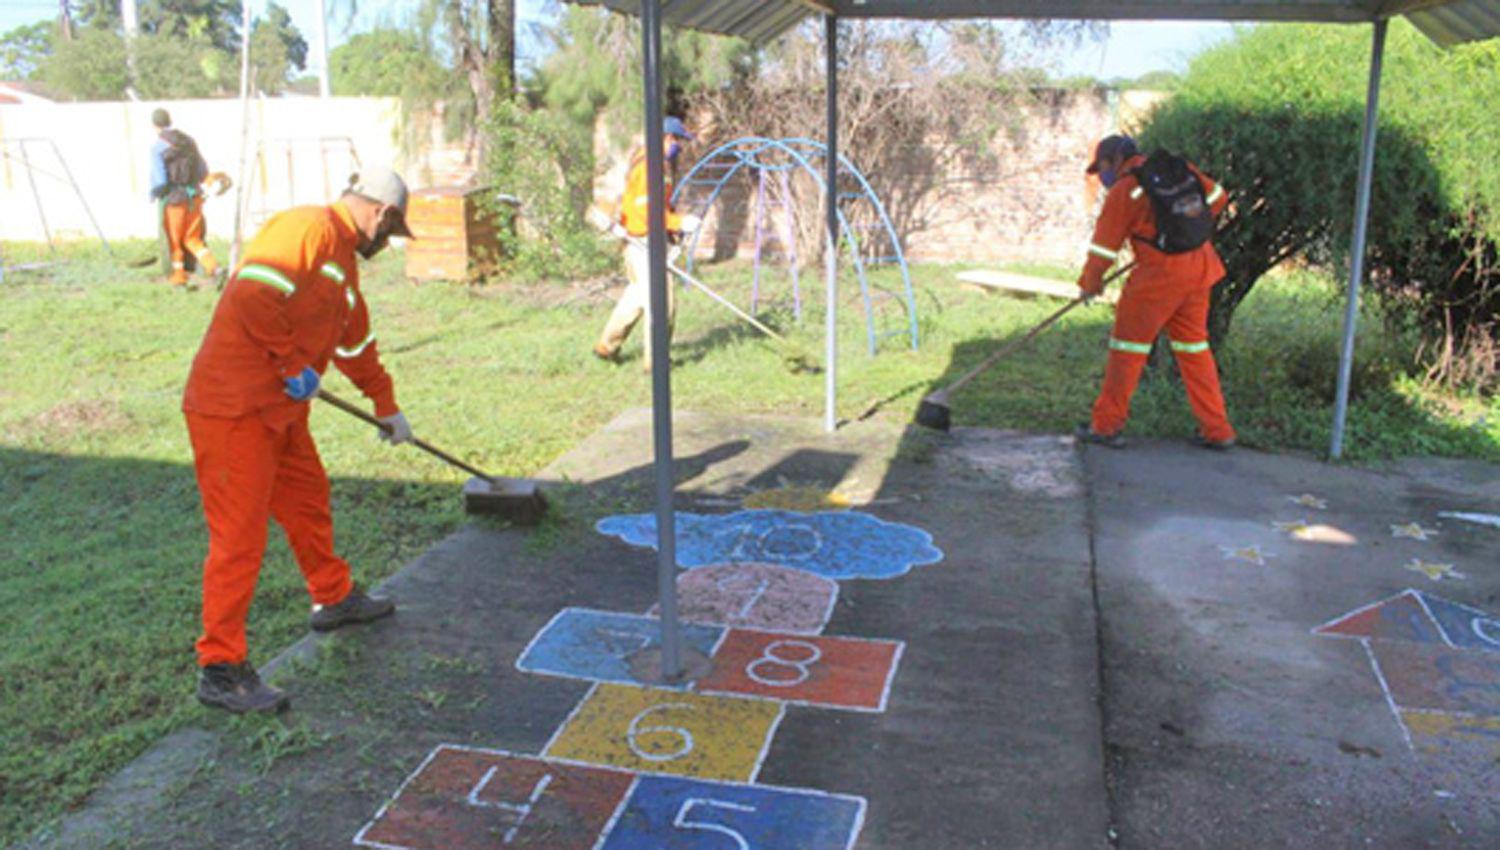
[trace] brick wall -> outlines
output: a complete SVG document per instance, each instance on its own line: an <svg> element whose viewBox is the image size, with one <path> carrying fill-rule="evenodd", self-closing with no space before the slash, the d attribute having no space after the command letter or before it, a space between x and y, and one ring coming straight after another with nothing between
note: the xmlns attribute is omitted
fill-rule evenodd
<svg viewBox="0 0 1500 850"><path fill-rule="evenodd" d="M1159 93L1087 90L1044 93L1013 129L998 135L992 142L993 164L976 169L956 161L941 173L916 175L926 157L918 150L873 181L885 185L891 195L908 188L907 198L882 198L899 212L904 249L911 260L950 262L1029 262L1071 265L1080 261L1097 211L1097 184L1082 174L1097 139L1120 128L1133 129L1162 97ZM754 245L754 191L742 188L725 192L708 219L699 252L706 254L750 256ZM625 151L612 152L602 131L595 137L601 165L594 195L603 202L613 205L623 184ZM784 225L773 212L765 225L769 249L780 250L773 234L784 232ZM855 149L843 153L864 170L869 168ZM926 143L931 146L952 145L949 140L934 137ZM910 186L918 183L935 187L911 193ZM902 183L902 173L914 174L910 183ZM694 123L702 126L708 120L694 115Z"/></svg>

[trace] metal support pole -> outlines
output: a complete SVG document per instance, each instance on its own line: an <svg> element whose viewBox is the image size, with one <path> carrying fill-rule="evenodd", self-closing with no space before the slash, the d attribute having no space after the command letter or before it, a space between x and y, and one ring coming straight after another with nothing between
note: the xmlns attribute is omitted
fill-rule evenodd
<svg viewBox="0 0 1500 850"><path fill-rule="evenodd" d="M49 248L49 253L56 254L56 248L42 202L42 198L37 186L26 145L26 140L21 140L18 145L22 163L36 207L39 221Z"/></svg>
<svg viewBox="0 0 1500 850"><path fill-rule="evenodd" d="M1329 455L1334 461L1341 457L1347 416L1361 284L1363 280L1376 143L1379 96L1388 21L1383 19L1375 23L1360 157L1351 263L1336 392L1334 421Z"/></svg>
<svg viewBox="0 0 1500 850"><path fill-rule="evenodd" d="M646 157L648 184L649 325L652 362L652 400L658 546L658 588L661 617L661 673L666 682L680 681L684 670L680 652L676 584L673 451L668 308L667 245L665 227L666 196L664 187L663 124L660 78L661 28L661 0L642 0L642 19Z"/></svg>
<svg viewBox="0 0 1500 850"><path fill-rule="evenodd" d="M228 267L231 273L237 270L242 244L242 229L245 209L249 202L249 193L247 185L247 160L249 149L250 104L249 95L249 61L251 18L249 0L242 0L241 66L240 95L242 104L241 111L240 145L238 170L235 188L235 211Z"/></svg>
<svg viewBox="0 0 1500 850"><path fill-rule="evenodd" d="M317 46L319 70L319 97L326 100L330 97L330 88L331 70L329 66L329 40L328 33L326 0L318 0L317 4L318 24L318 42Z"/></svg>
<svg viewBox="0 0 1500 850"><path fill-rule="evenodd" d="M108 255L113 256L113 251L103 231L93 213L61 150L53 140L47 140L80 204L93 227Z"/></svg>
<svg viewBox="0 0 1500 850"><path fill-rule="evenodd" d="M824 15L826 63L826 174L825 201L827 244L826 248L825 403L824 428L831 434L837 427L837 291L839 235L837 174L838 170L837 126L838 116L837 91L838 23L836 15Z"/></svg>

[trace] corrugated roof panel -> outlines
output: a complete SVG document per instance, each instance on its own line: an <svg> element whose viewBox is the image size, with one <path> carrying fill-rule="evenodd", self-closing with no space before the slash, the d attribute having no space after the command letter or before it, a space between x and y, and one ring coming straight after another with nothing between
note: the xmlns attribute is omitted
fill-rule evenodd
<svg viewBox="0 0 1500 850"><path fill-rule="evenodd" d="M1438 44L1449 47L1464 43L1484 40L1500 35L1500 3L1495 0L1458 0L1446 4L1408 13L1407 17L1421 31Z"/></svg>
<svg viewBox="0 0 1500 850"><path fill-rule="evenodd" d="M739 36L757 42L770 41L825 7L842 16L926 19L964 17L1037 18L1114 20L1135 19L1344 22L1369 22L1377 15L1408 9L1406 14L1416 27L1437 43L1448 46L1500 36L1500 0L1408 0L1404 3L1385 0L1306 0L1297 3L1284 0L663 0L663 18L669 24L715 33ZM567 0L587 5L604 5L621 12L638 14L641 0Z"/></svg>

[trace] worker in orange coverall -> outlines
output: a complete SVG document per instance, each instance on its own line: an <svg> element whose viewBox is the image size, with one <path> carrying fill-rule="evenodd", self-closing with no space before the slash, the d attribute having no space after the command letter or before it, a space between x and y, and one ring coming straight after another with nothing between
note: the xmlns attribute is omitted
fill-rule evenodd
<svg viewBox="0 0 1500 850"><path fill-rule="evenodd" d="M172 127L168 110L157 108L152 113L152 124L158 128L159 136L151 151L151 196L158 201L162 228L167 240L172 266L169 282L175 287L194 288L190 283L191 263L196 259L208 276L217 277L220 271L217 261L203 239L205 232L203 183L210 174L193 137Z"/></svg>
<svg viewBox="0 0 1500 850"><path fill-rule="evenodd" d="M289 704L286 694L262 682L248 661L245 626L265 548L269 519L274 518L285 532L312 599L311 628L322 631L389 616L396 608L391 600L369 596L352 582L350 565L335 554L328 482L308 425L310 403L330 360L371 400L389 443L410 442L413 433L397 405L392 380L381 364L366 302L361 294L356 256L371 257L384 248L392 235L411 237L405 221L407 190L400 176L386 168L370 168L355 176L339 201L331 205L300 207L277 214L259 231L223 292L191 369L183 403L209 535L209 551L203 566L202 634L196 645L200 674L197 697L204 704L235 712L279 710Z"/></svg>
<svg viewBox="0 0 1500 850"><path fill-rule="evenodd" d="M1191 409L1198 423L1195 444L1224 451L1234 446L1235 433L1227 417L1217 368L1208 340L1207 323L1211 289L1227 272L1211 241L1214 223L1229 203L1224 189L1194 166L1169 155L1141 156L1132 138L1115 135L1101 140L1087 172L1096 175L1108 190L1078 285L1089 296L1102 292L1104 274L1114 265L1128 238L1137 261L1118 302L1103 385L1093 408L1091 422L1078 426L1079 439L1115 448L1124 446L1122 433L1129 415L1130 402L1157 336L1165 328L1181 374ZM1180 218L1198 235L1171 243L1165 237L1181 233L1178 214L1159 231L1157 208L1164 191L1175 191L1176 211L1191 210L1194 218ZM1170 180L1153 179L1152 175L1169 173L1174 160L1180 178L1173 187L1159 188Z"/></svg>
<svg viewBox="0 0 1500 850"><path fill-rule="evenodd" d="M642 367L649 372L651 367L649 288L649 254L647 244L649 225L648 173L645 151L643 147L633 153L620 206L619 215L611 233L625 242L624 255L627 277L627 284L593 349L595 357L616 362L621 348L642 317L646 319L647 331L643 349ZM664 224L671 242L668 255L669 265L675 262L683 235L693 233L702 223L695 215L679 215L670 204L674 184L668 174L664 179L664 192L667 199ZM664 119L663 140L666 165L673 165L686 144L694 138L680 118L668 116ZM675 314L675 285L669 279L667 288L668 336L670 341Z"/></svg>

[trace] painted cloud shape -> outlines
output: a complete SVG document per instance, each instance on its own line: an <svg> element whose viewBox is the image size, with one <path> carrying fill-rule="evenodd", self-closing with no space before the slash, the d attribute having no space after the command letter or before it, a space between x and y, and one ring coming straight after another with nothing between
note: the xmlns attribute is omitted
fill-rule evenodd
<svg viewBox="0 0 1500 850"><path fill-rule="evenodd" d="M936 563L944 557L927 532L913 526L886 522L858 511L805 513L778 510L748 510L722 515L676 513L677 563L687 569L730 563L768 563L802 570L833 579L873 578L888 579L908 573L913 567ZM637 546L656 548L657 536L654 513L610 516L596 523L597 531Z"/></svg>

